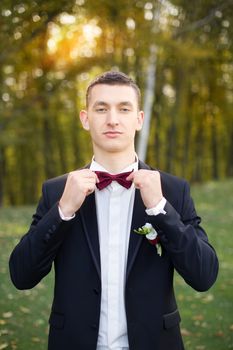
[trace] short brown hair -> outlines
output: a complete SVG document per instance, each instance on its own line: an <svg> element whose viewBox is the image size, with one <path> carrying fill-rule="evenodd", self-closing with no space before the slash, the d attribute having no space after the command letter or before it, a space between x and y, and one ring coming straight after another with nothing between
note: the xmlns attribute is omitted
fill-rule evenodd
<svg viewBox="0 0 233 350"><path fill-rule="evenodd" d="M138 102L138 107L140 110L141 100L141 93L139 88L135 82L128 76L125 74L121 72L115 71L108 71L98 76L88 85L86 93L86 106L88 107L91 89L96 85L100 84L113 85L123 85L132 87L135 90Z"/></svg>

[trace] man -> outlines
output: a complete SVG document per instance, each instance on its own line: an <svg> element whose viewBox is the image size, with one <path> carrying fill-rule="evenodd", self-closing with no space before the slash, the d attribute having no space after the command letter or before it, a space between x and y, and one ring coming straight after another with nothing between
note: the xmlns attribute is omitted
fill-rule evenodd
<svg viewBox="0 0 233 350"><path fill-rule="evenodd" d="M200 226L200 220L195 211L187 182L165 173L155 170L138 160L134 146L135 133L142 128L144 115L140 108L140 92L136 84L123 73L108 72L95 79L88 87L86 101L86 111L81 111L80 118L84 129L90 132L94 154L91 164L86 167L57 178L49 180L43 185L43 194L29 230L14 250L10 259L10 269L12 281L17 288L22 289L32 288L50 271L53 263L55 268L55 282L54 297L50 319L49 350L168 350L182 350L183 346L179 326L180 318L173 291L173 273L175 268L188 284L198 291L205 291L214 283L218 270L218 262L215 252L208 242L207 236ZM142 232L145 225L157 238L154 246L147 237L134 231Z"/></svg>

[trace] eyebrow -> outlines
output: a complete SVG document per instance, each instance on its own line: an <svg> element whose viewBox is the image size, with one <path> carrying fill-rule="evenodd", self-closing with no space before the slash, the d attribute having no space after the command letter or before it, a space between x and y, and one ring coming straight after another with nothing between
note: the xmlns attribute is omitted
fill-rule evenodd
<svg viewBox="0 0 233 350"><path fill-rule="evenodd" d="M108 104L106 102L102 101L96 101L93 106L93 108L97 106L102 105L107 106Z"/></svg>
<svg viewBox="0 0 233 350"><path fill-rule="evenodd" d="M128 107L133 107L133 104L129 101L123 101L119 103L119 105L130 106Z"/></svg>
<svg viewBox="0 0 233 350"><path fill-rule="evenodd" d="M96 101L93 106L94 109L96 106L100 106L100 105L104 106L108 106L109 104L107 102L103 101L99 100L101 101ZM124 105L125 106L133 107L133 104L129 101L122 101L118 103L117 104L117 105L122 106Z"/></svg>

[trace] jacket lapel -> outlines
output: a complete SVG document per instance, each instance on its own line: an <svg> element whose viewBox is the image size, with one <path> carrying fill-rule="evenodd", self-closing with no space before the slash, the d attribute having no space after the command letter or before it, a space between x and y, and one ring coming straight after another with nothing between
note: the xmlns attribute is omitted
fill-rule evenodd
<svg viewBox="0 0 233 350"><path fill-rule="evenodd" d="M145 218L146 214L145 211L145 207L140 194L140 190L136 189L135 192L135 197L134 201L133 214L131 228L129 244L127 265L126 278L127 279L132 268L134 262L139 250L141 244L143 240L143 236L138 234L134 232L135 228L137 230L138 228L143 226L145 223ZM139 169L150 169L149 166L144 163L140 161L139 162Z"/></svg>
<svg viewBox="0 0 233 350"><path fill-rule="evenodd" d="M96 208L95 197L94 193L93 193L88 196L87 197L84 202L80 209L80 214L85 234L90 251L97 271L99 278L101 278L100 259L99 239L98 234L98 228L97 219Z"/></svg>
<svg viewBox="0 0 233 350"><path fill-rule="evenodd" d="M101 278L100 254L97 219L95 197L94 193L86 197L86 199L80 209L80 214L86 238L99 278ZM136 189L134 202L133 213L129 243L127 264L126 279L127 279L131 270L141 244L144 237L134 232L134 230L137 229L145 224L145 207L140 194L140 190ZM139 169L150 169L150 167L143 162L139 161ZM88 165L86 168L90 167Z"/></svg>
<svg viewBox="0 0 233 350"><path fill-rule="evenodd" d="M129 244L128 253L127 267L126 274L126 279L127 279L131 270L136 257L143 239L143 236L138 234L133 231L137 229L145 224L145 207L143 203L141 197L140 192L137 188L135 191L135 197L133 210L133 214L131 228Z"/></svg>

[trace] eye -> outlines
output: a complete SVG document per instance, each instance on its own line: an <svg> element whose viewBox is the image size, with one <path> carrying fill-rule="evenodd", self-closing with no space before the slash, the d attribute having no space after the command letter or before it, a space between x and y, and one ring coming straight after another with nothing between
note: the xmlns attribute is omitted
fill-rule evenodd
<svg viewBox="0 0 233 350"><path fill-rule="evenodd" d="M130 112L130 109L127 107L122 107L121 106L120 111L124 113Z"/></svg>
<svg viewBox="0 0 233 350"><path fill-rule="evenodd" d="M95 112L101 113L105 113L107 110L107 108L103 107L99 107L95 109L97 111Z"/></svg>

